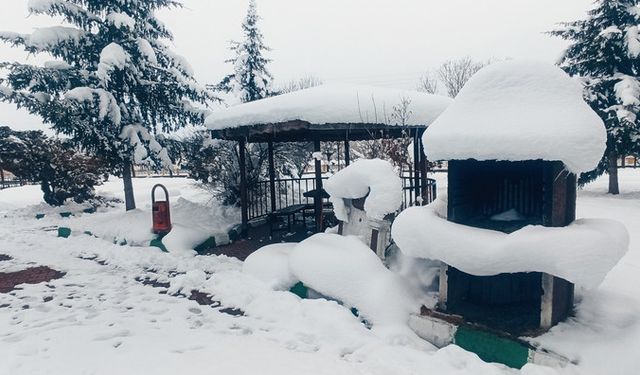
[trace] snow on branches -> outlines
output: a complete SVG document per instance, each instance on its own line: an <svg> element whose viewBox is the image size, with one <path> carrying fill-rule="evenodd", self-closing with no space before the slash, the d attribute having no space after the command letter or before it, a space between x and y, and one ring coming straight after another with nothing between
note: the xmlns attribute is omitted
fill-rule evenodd
<svg viewBox="0 0 640 375"><path fill-rule="evenodd" d="M75 143L109 163L112 172L123 172L126 186L131 180L125 173L131 163L144 163L154 167L168 166L170 160L167 153L155 138L156 134L169 132L188 124L199 124L203 122L208 102L217 99L211 92L198 85L193 70L185 59L175 54L168 46L173 34L155 16L156 11L163 8L180 6L180 2L169 0L140 1L120 0L30 0L28 6L31 13L64 19L64 25L37 29L31 35L0 31L0 40L31 53L47 53L56 58L56 63L48 63L44 67L17 63L0 63L0 68L8 71L7 77L0 80L0 101L13 103L43 118L55 131L66 135Z"/></svg>
<svg viewBox="0 0 640 375"><path fill-rule="evenodd" d="M265 66L271 61L263 56L263 52L271 50L264 43L262 34L258 28L256 23L261 19L257 13L255 0L251 0L247 16L242 25L244 36L244 40L241 42L231 41L230 50L234 52L235 56L226 62L233 64L234 72L223 79L221 83L217 85L217 89L230 93L234 93L244 103L262 99L270 96L272 76Z"/></svg>
<svg viewBox="0 0 640 375"><path fill-rule="evenodd" d="M581 78L585 86L585 97L593 109L598 113L605 123L609 135L608 148L608 155L639 152L640 129L636 121L640 108L640 37L638 27L640 23L640 11L635 0L598 0L586 19L563 24L561 29L550 33L572 42L559 62L560 66L570 74Z"/></svg>

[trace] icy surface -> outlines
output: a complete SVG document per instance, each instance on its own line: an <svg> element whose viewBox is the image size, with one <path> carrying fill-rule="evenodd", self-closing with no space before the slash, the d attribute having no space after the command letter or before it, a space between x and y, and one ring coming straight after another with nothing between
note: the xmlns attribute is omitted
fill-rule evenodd
<svg viewBox="0 0 640 375"><path fill-rule="evenodd" d="M206 119L206 126L211 129L217 129L266 124L275 124L298 120L305 121L315 125L334 124L356 124L361 123L395 125L403 125L392 115L394 106L399 106L403 98L411 99L408 109L412 114L405 120L404 125L430 125L451 102L449 98L411 91L339 84L332 84L312 88L236 106L214 112Z"/></svg>
<svg viewBox="0 0 640 375"><path fill-rule="evenodd" d="M430 205L423 207L416 207L405 210L395 220L392 230L392 236L403 253L410 256L442 261L467 273L480 276L489 276L504 273L531 272L543 272L554 275L589 288L597 287L628 250L629 238L626 227L617 221L602 219L579 219L567 227L557 228L538 226L528 226L510 234L466 226L450 222L438 216Z"/></svg>
<svg viewBox="0 0 640 375"><path fill-rule="evenodd" d="M364 198L368 194L364 208L368 217L379 220L383 219L388 214L393 213L399 209L402 203L402 182L392 165L388 162L380 159L365 160L361 159L335 174L325 183L324 188L330 196L330 200L334 205L336 216L339 220L348 222L348 215L343 198L350 199Z"/></svg>
<svg viewBox="0 0 640 375"><path fill-rule="evenodd" d="M525 61L510 61L489 65L472 77L449 108L428 128L424 135L425 152L430 160L462 160L466 159L519 161L540 159L552 161L562 161L571 172L580 173L593 170L601 159L606 145L606 132L602 121L583 99L581 86L560 69L550 64Z"/></svg>

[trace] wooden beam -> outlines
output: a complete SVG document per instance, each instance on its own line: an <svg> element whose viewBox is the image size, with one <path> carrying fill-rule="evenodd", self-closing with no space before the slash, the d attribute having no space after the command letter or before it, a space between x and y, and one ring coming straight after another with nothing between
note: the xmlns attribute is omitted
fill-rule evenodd
<svg viewBox="0 0 640 375"><path fill-rule="evenodd" d="M422 141L422 137L425 131L419 131L417 139L419 144L420 168L421 194L422 200L421 205L425 205L429 203L428 197L429 191L428 186L428 163L424 148L424 145Z"/></svg>
<svg viewBox="0 0 640 375"><path fill-rule="evenodd" d="M341 142L345 140L345 133L350 141L355 141L385 138L403 138L406 127L377 124L311 124L299 121L274 124L267 124L212 130L211 133L213 138L239 141L243 137L247 143L266 143L271 136L275 143L282 142L311 142L316 139L322 142ZM422 126L414 126L407 128L413 131L425 128Z"/></svg>
<svg viewBox="0 0 640 375"><path fill-rule="evenodd" d="M420 182L421 182L420 177L420 144L417 130L413 132L414 158L414 169L413 171L414 191L416 203L421 195Z"/></svg>
<svg viewBox="0 0 640 375"><path fill-rule="evenodd" d="M246 164L246 141L242 138L239 142L239 152L240 182L241 216L242 226L241 233L243 237L246 237L248 229L248 200L247 187Z"/></svg>
<svg viewBox="0 0 640 375"><path fill-rule="evenodd" d="M350 154L350 142L348 138L344 141L344 143L345 163L346 166L349 166L351 161Z"/></svg>
<svg viewBox="0 0 640 375"><path fill-rule="evenodd" d="M275 171L274 154L274 146L273 141L271 138L268 143L268 156L269 168L270 188L271 212L276 212L276 194L275 181L276 175Z"/></svg>
<svg viewBox="0 0 640 375"><path fill-rule="evenodd" d="M322 232L323 212L323 193L322 195L323 188L321 164L321 160L314 158L315 167L316 193L314 201L315 205L315 210L316 232ZM314 152L318 154L321 150L321 144L320 140L314 140Z"/></svg>

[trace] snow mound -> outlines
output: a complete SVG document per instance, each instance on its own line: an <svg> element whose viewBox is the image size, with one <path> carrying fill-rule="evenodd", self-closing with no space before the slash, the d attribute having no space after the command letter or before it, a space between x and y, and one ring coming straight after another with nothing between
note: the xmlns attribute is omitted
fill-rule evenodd
<svg viewBox="0 0 640 375"><path fill-rule="evenodd" d="M504 160L511 161L534 160L562 161L570 171L577 174L593 170L601 159L606 146L606 133L602 120L583 100L582 87L559 68L548 64L528 61L509 61L490 65L471 78L452 104L425 132L423 139L427 156L432 160Z"/></svg>
<svg viewBox="0 0 640 375"><path fill-rule="evenodd" d="M322 233L315 235L297 245L290 257L290 267L294 275L307 286L326 296L335 298L348 306L357 308L362 316L374 325L393 326L406 326L410 314L418 311L419 304L410 297L407 287L399 277L385 267L375 253L365 245L356 237Z"/></svg>
<svg viewBox="0 0 640 375"><path fill-rule="evenodd" d="M193 249L213 236L218 245L223 244L228 241L228 232L238 221L237 208L221 206L214 202L210 204L193 202L184 198L180 197L171 203L171 215L173 226L171 232L163 238L162 242L170 253L185 255L195 255ZM126 211L117 208L105 210L101 208L99 214L85 215L81 214L62 221L63 226L71 228L74 233L81 233L88 232L95 236L114 243L125 244L132 246L148 246L150 241L158 237L152 231L152 216L150 204L141 209ZM68 211L68 205L64 209Z"/></svg>
<svg viewBox="0 0 640 375"><path fill-rule="evenodd" d="M629 236L625 226L616 221L603 219L579 219L567 227L557 228L538 226L528 226L510 234L466 226L450 222L436 215L433 205L422 207L416 207L405 210L397 217L392 228L392 235L402 252L409 256L442 261L467 273L479 276L489 276L504 273L533 272L542 272L557 276L577 284L590 288L598 286L609 272L626 253L629 245Z"/></svg>
<svg viewBox="0 0 640 375"><path fill-rule="evenodd" d="M409 118L404 120L404 126L425 126L431 124L451 102L449 98L419 92L340 84L320 86L287 94L256 101L213 112L206 120L205 125L210 129L219 129L266 124L275 124L298 120L318 125L329 124L350 124L363 123L393 125L403 125L391 115L395 106L399 106L403 98L411 100L408 108L411 112Z"/></svg>
<svg viewBox="0 0 640 375"><path fill-rule="evenodd" d="M325 184L324 188L330 196L330 200L334 205L336 216L340 221L348 222L348 214L343 199L357 199L367 196L364 208L369 218L381 220L388 214L392 213L399 209L402 203L402 182L389 162L379 159L359 160L332 176Z"/></svg>
<svg viewBox="0 0 640 375"><path fill-rule="evenodd" d="M271 288L277 290L288 290L298 282L289 269L289 257L296 245L295 243L281 243L266 246L253 253L244 261L242 271L246 274L250 275L262 281Z"/></svg>

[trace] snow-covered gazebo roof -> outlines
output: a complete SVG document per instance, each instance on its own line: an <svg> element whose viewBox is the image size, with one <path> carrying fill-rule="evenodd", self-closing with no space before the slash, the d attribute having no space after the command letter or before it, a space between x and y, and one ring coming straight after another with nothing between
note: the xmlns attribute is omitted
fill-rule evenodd
<svg viewBox="0 0 640 375"><path fill-rule="evenodd" d="M430 160L463 160L467 159L516 161L533 160L562 161L570 171L577 174L595 169L604 152L606 143L606 133L602 120L584 101L580 84L558 68L550 64L527 61L509 61L490 65L476 74L461 91L453 103L425 132L423 140L426 154Z"/></svg>
<svg viewBox="0 0 640 375"><path fill-rule="evenodd" d="M450 98L408 90L402 90L340 84L328 84L215 111L207 118L205 124L218 138L231 139L247 138L250 142L262 142L268 137L277 137L284 141L306 141L319 138L323 140L344 140L347 131L351 140L369 139L371 130L379 130L400 131L402 127L424 127L430 125L447 107L451 102ZM408 111L406 116L398 116L404 102L409 104L405 107Z"/></svg>

